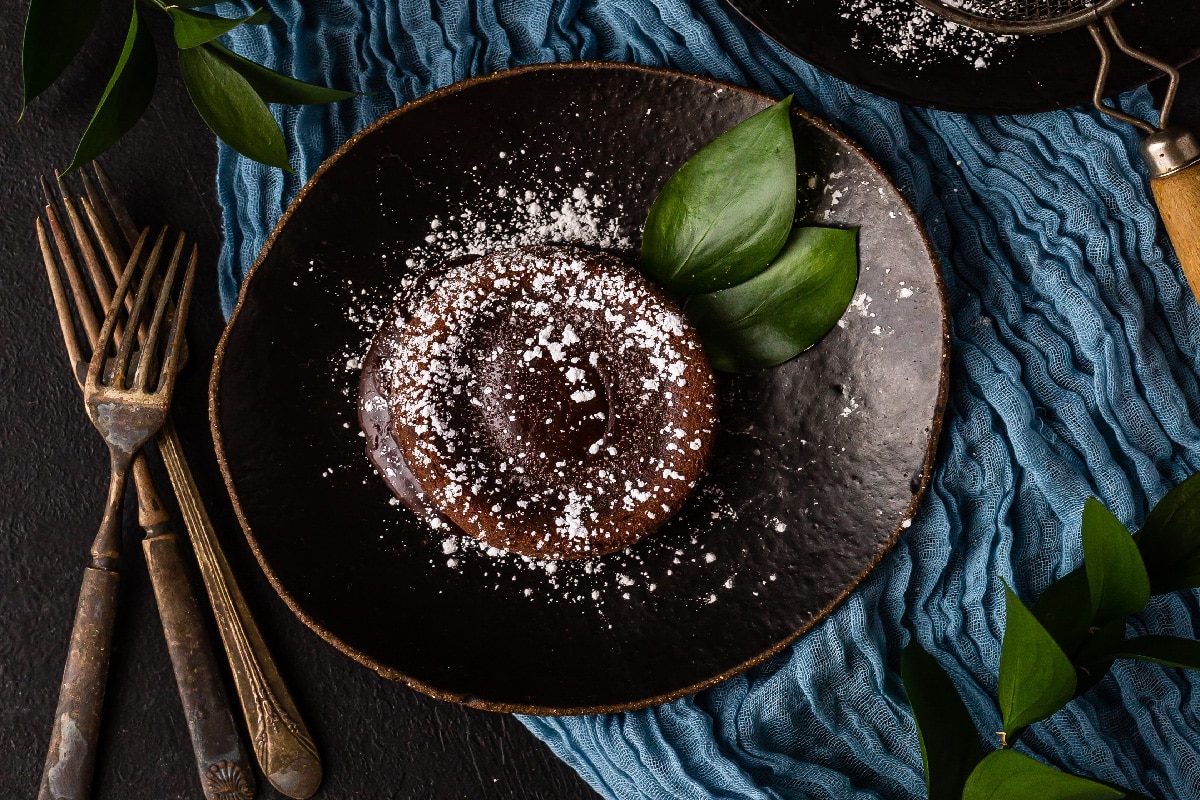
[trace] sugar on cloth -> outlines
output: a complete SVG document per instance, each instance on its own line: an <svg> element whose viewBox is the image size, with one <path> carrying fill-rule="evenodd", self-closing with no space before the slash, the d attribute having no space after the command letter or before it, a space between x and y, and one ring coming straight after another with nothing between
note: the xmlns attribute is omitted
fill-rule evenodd
<svg viewBox="0 0 1200 800"><path fill-rule="evenodd" d="M1150 504L1200 466L1200 388L1197 380L1200 316L1156 219L1132 129L1085 109L1016 117L966 116L907 107L849 86L796 59L709 0L313 0L304 4L269 0L278 20L266 27L242 26L229 37L234 50L305 79L373 93L332 106L276 107L292 145L296 177L258 165L221 146L218 184L227 234L220 279L226 311L267 235L304 180L338 144L389 109L466 77L537 62L613 59L669 67L786 95L855 137L881 163L917 210L941 258L953 323L950 392L934 475L918 515L898 546L835 612L793 646L766 663L697 696L636 713L522 720L606 798L919 798L924 791L914 723L897 674L899 651L912 635L936 655L963 693L982 732L1001 728L993 701L1004 617L1000 578L1009 580L1027 601L1081 560L1078 526L1083 500L1095 494L1129 526L1140 525ZM1101 685L1025 737L1030 751L1074 771L1164 798L1200 797L1200 679L1193 673L1122 661ZM1179 635L1200 636L1196 592L1155 599L1134 627ZM1120 99L1126 110L1151 114L1149 94L1140 90Z"/></svg>

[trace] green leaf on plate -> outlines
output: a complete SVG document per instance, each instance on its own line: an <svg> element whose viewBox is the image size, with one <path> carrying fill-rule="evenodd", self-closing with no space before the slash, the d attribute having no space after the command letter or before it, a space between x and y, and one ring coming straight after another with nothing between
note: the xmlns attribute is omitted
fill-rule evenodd
<svg viewBox="0 0 1200 800"><path fill-rule="evenodd" d="M1085 503L1082 524L1084 562L1089 588L1094 625L1101 626L1139 612L1144 608L1150 597L1150 581L1136 543L1124 525L1102 504L1094 498L1088 498Z"/></svg>
<svg viewBox="0 0 1200 800"><path fill-rule="evenodd" d="M240 56L217 43L213 42L202 46L205 50L242 76L265 102L297 105L330 103L354 97L359 93L334 89L301 81L262 66Z"/></svg>
<svg viewBox="0 0 1200 800"><path fill-rule="evenodd" d="M1185 669L1200 670L1200 641L1166 635L1146 635L1127 640L1115 657L1120 658L1131 658Z"/></svg>
<svg viewBox="0 0 1200 800"><path fill-rule="evenodd" d="M261 8L248 16L237 18L224 18L210 13L191 10L175 6L168 6L166 10L172 20L174 36L177 46L185 49L199 46L215 39L244 24L262 25L268 22L272 17L271 13Z"/></svg>
<svg viewBox="0 0 1200 800"><path fill-rule="evenodd" d="M150 30L141 22L136 5L131 5L131 16L128 30L118 61L72 159L67 171L93 160L105 151L138 121L151 101L157 76L157 56Z"/></svg>
<svg viewBox="0 0 1200 800"><path fill-rule="evenodd" d="M731 128L693 155L664 185L651 207L643 229L641 262L645 273L671 293L681 295L710 292L739 284L764 270L789 239L796 207L796 157L790 115L791 96Z"/></svg>
<svg viewBox="0 0 1200 800"><path fill-rule="evenodd" d="M181 74L193 103L208 126L234 150L261 163L291 171L282 131L266 105L246 79L205 47L178 50Z"/></svg>
<svg viewBox="0 0 1200 800"><path fill-rule="evenodd" d="M30 0L26 16L22 49L23 108L56 80L78 53L89 36L99 15L100 0Z"/></svg>
<svg viewBox="0 0 1200 800"><path fill-rule="evenodd" d="M718 292L691 296L684 309L700 336L712 367L727 372L745 372L771 367L787 361L817 342L836 324L851 301L858 277L857 229L801 227L794 230L782 251L768 269L739 285Z"/></svg>
<svg viewBox="0 0 1200 800"><path fill-rule="evenodd" d="M1127 797L1127 792L1084 778L1069 774L1010 749L1000 749L992 752L979 763L967 781L962 800L1074 800L1116 800Z"/></svg>
<svg viewBox="0 0 1200 800"><path fill-rule="evenodd" d="M1200 473L1196 473L1176 486L1152 509L1136 539L1150 579L1152 594L1158 594L1200 587Z"/></svg>
<svg viewBox="0 0 1200 800"><path fill-rule="evenodd" d="M999 702L1006 734L1010 736L1028 725L1051 716L1072 699L1076 686L1075 669L1058 644L1009 587L1005 583L1006 623L1001 652L998 681Z"/></svg>
<svg viewBox="0 0 1200 800"><path fill-rule="evenodd" d="M961 800L964 786L968 776L984 756L975 726L952 681L934 658L914 638L904 650L901 659L901 673L903 684L913 710L924 767L929 800Z"/></svg>

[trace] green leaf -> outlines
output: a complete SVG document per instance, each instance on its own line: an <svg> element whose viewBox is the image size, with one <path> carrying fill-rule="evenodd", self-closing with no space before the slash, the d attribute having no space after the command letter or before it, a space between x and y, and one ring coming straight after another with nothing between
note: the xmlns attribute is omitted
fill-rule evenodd
<svg viewBox="0 0 1200 800"><path fill-rule="evenodd" d="M1093 618L1089 586L1085 569L1081 566L1050 584L1036 600L1032 608L1033 614L1069 658L1073 657L1088 638Z"/></svg>
<svg viewBox="0 0 1200 800"><path fill-rule="evenodd" d="M126 38L114 70L68 168L68 172L96 158L111 146L140 119L152 98L157 75L157 58L151 32L140 20L136 4L131 6L131 16Z"/></svg>
<svg viewBox="0 0 1200 800"><path fill-rule="evenodd" d="M1149 635L1134 638L1126 641L1120 651L1116 654L1116 658L1131 658L1185 669L1200 670L1200 641L1166 635Z"/></svg>
<svg viewBox="0 0 1200 800"><path fill-rule="evenodd" d="M1173 488L1152 510L1137 537L1137 543L1150 578L1152 594L1158 594L1200 587L1200 473L1196 473Z"/></svg>
<svg viewBox="0 0 1200 800"><path fill-rule="evenodd" d="M644 223L641 260L644 271L669 292L682 295L715 291L739 284L764 270L788 240L796 207L796 157L791 123L789 97L732 128L698 151L668 180L656 198Z"/></svg>
<svg viewBox="0 0 1200 800"><path fill-rule="evenodd" d="M1089 585L1085 568L1081 566L1052 583L1037 599L1032 608L1033 614L1065 653L1077 670L1077 684L1074 696L1079 696L1098 683L1109 672L1116 650L1125 637L1125 623L1122 618L1100 628L1094 626Z"/></svg>
<svg viewBox="0 0 1200 800"><path fill-rule="evenodd" d="M357 96L356 92L339 90L300 81L262 66L240 56L215 42L204 45L204 49L233 69L247 81L265 102L287 104L320 104L339 101Z"/></svg>
<svg viewBox="0 0 1200 800"><path fill-rule="evenodd" d="M1094 498L1088 498L1085 503L1082 524L1084 562L1089 588L1094 625L1101 626L1139 612L1144 608L1150 597L1150 581L1137 546L1127 529L1104 505Z"/></svg>
<svg viewBox="0 0 1200 800"><path fill-rule="evenodd" d="M182 77L194 104L208 126L233 149L261 163L291 171L286 146L281 129L263 101L243 77L205 47L197 47L178 51Z"/></svg>
<svg viewBox="0 0 1200 800"><path fill-rule="evenodd" d="M901 659L901 678L914 713L924 767L929 800L961 800L966 780L983 756L976 728L952 681L934 658L914 638L904 650Z"/></svg>
<svg viewBox="0 0 1200 800"><path fill-rule="evenodd" d="M1008 749L1001 749L992 752L980 762L967 781L962 800L1085 800L1116 800L1127 796L1126 792L1091 780L1070 774L1044 764L1021 753Z"/></svg>
<svg viewBox="0 0 1200 800"><path fill-rule="evenodd" d="M999 702L1006 734L1010 736L1028 725L1050 716L1072 699L1076 684L1076 671L1063 651L1047 631L1005 583L1006 622L1001 654L998 680Z"/></svg>
<svg viewBox="0 0 1200 800"><path fill-rule="evenodd" d="M781 253L767 270L736 286L715 293L691 296L684 309L700 336L712 367L727 372L751 371L771 367L787 361L817 342L836 324L851 301L858 277L857 230L832 228L796 227Z"/></svg>
<svg viewBox="0 0 1200 800"><path fill-rule="evenodd" d="M22 50L23 109L38 95L52 84L75 57L89 36L99 15L101 0L30 0L26 17Z"/></svg>
<svg viewBox="0 0 1200 800"><path fill-rule="evenodd" d="M244 24L262 25L268 22L272 17L271 13L263 9L258 9L251 15L239 18L225 18L205 12L190 10L176 6L168 6L166 10L172 20L174 35L177 46L184 49L196 47L213 40Z"/></svg>
<svg viewBox="0 0 1200 800"><path fill-rule="evenodd" d="M1071 658L1077 669L1077 684L1075 696L1080 696L1101 681L1110 670L1113 663L1126 638L1126 619L1119 618L1091 631L1084 644Z"/></svg>

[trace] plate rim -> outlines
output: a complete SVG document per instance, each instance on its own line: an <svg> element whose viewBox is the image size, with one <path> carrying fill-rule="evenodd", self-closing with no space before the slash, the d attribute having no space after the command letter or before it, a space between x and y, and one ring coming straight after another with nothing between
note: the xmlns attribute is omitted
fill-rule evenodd
<svg viewBox="0 0 1200 800"><path fill-rule="evenodd" d="M767 102L775 102L766 92L676 70L620 62L579 61L522 66L471 77L427 93L387 113L351 136L320 164L278 219L240 285L237 301L215 349L208 385L208 414L215 455L232 506L248 545L271 586L300 621L335 649L385 678L401 683L433 698L488 711L546 716L566 716L613 713L636 710L665 703L706 690L759 664L776 655L830 615L850 595L895 546L917 510L930 482L948 395L950 346L949 339L950 318L945 283L937 253L919 216L887 172L860 145L817 116L794 106L791 111L856 153L882 174L914 221L933 269L941 313L941 352L938 388L919 484L900 523L876 553L874 559L833 599L795 630L755 656L709 678L665 693L615 704L566 707L496 701L444 690L388 666L351 646L311 616L285 588L262 553L240 502L227 458L220 423L220 381L230 335L238 320L253 279L296 209L323 174L362 139L411 110L472 87L536 72L614 70L647 75L681 78L757 97Z"/></svg>
<svg viewBox="0 0 1200 800"><path fill-rule="evenodd" d="M777 36L769 31L743 7L744 0L723 0L724 4L756 32L787 53L851 86L901 104L933 110L960 114L992 116L997 115L1009 116L1048 113L1079 107L1092 108L1091 87L1081 89L1078 96L1068 95L1048 105L1012 106L992 106L962 105L955 103L943 103L898 93L876 85L865 85L848 77L840 67L831 66L826 58L819 63L809 54L801 53L785 43ZM1110 81L1105 86L1103 98L1111 98L1165 79L1163 74L1152 74L1147 79L1131 83L1115 84ZM1200 52L1180 62L1171 64L1176 70L1200 60Z"/></svg>

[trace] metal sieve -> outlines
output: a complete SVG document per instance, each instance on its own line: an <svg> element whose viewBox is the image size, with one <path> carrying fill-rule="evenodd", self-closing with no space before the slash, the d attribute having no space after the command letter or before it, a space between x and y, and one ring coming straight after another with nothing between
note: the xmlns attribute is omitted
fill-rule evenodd
<svg viewBox="0 0 1200 800"><path fill-rule="evenodd" d="M1039 35L1055 33L1086 26L1100 53L1100 64L1093 92L1093 103L1102 113L1136 126L1147 134L1141 145L1141 152L1150 172L1152 188L1167 230L1194 295L1200 298L1200 143L1189 129L1169 125L1169 117L1180 79L1179 71L1172 66L1128 45L1110 14L1125 0L915 0L922 6L945 19L985 32L1000 35ZM1168 76L1168 84L1157 124L1134 117L1106 104L1102 100L1112 58L1109 40L1125 55L1149 65Z"/></svg>

